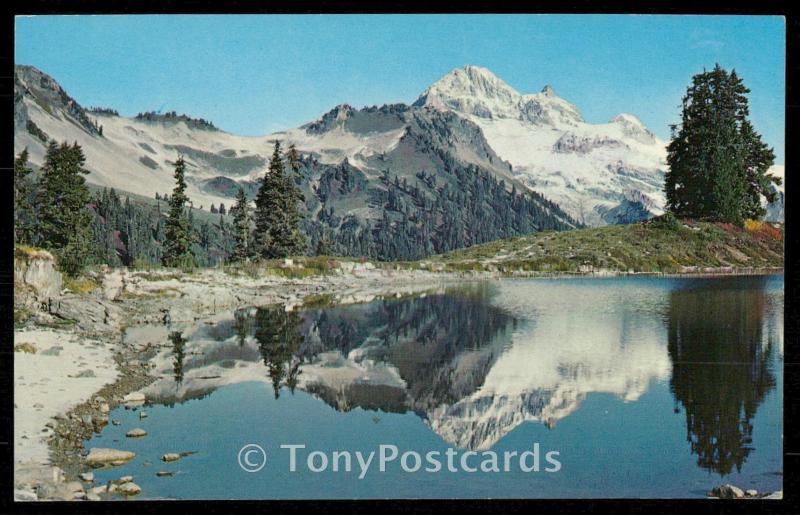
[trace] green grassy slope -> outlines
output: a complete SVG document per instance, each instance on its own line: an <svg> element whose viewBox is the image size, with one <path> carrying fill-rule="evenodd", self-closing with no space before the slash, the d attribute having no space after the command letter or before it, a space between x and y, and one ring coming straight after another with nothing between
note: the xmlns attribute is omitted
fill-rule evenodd
<svg viewBox="0 0 800 515"><path fill-rule="evenodd" d="M578 272L599 271L680 273L709 267L756 268L783 267L784 239L782 226L759 223L748 223L745 229L728 224L682 221L672 225L651 221L641 223L561 232L539 233L523 237L493 242L434 257L432 261L445 270L495 270L503 272L527 271L532 272Z"/></svg>

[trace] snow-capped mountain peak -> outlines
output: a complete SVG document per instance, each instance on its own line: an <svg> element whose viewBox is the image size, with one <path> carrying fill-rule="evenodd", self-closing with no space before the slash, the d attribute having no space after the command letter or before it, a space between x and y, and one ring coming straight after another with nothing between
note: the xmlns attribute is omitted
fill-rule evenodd
<svg viewBox="0 0 800 515"><path fill-rule="evenodd" d="M621 113L613 118L609 123L617 125L620 128L624 135L632 137L641 143L650 144L656 143L656 137L643 123L639 118L631 114L625 113Z"/></svg>
<svg viewBox="0 0 800 515"><path fill-rule="evenodd" d="M521 98L520 94L486 68L469 65L452 71L436 82L423 92L414 104L416 106L428 106L440 110L453 109L457 111L466 112L481 117L491 118L495 116L506 116L511 114L515 105L519 103Z"/></svg>
<svg viewBox="0 0 800 515"><path fill-rule="evenodd" d="M487 69L472 65L451 71L424 91L415 102L414 106L426 106L441 110L448 109L486 119L513 119L541 125L560 126L571 126L584 120L574 105L556 96L554 89L550 85L546 85L539 94L523 95Z"/></svg>
<svg viewBox="0 0 800 515"><path fill-rule="evenodd" d="M633 114L621 113L605 124L587 123L575 105L558 96L551 85L545 85L539 93L521 94L487 69L469 65L450 72L422 93L414 104L444 111L453 111L477 124L498 156L512 164L514 176L557 203L579 221L589 225L600 225L629 222L661 213L664 204L663 179L666 166L666 143L660 140Z"/></svg>

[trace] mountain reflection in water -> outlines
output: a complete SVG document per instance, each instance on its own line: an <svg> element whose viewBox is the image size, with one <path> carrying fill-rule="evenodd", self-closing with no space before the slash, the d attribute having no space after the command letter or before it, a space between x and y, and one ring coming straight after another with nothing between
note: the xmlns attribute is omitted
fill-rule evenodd
<svg viewBox="0 0 800 515"><path fill-rule="evenodd" d="M367 304L287 311L282 305L243 310L176 332L176 328L133 328L126 337L130 342L163 341L147 354L163 376L144 391L152 402L170 404L203 396L224 385L254 380L270 382L276 399L284 387L306 391L341 412L358 408L388 412L414 412L450 445L473 450L487 450L524 421L540 422L551 428L576 410L588 394L609 393L627 402L637 401L654 381L668 382L678 410L685 411L687 438L700 467L724 475L741 468L751 450L753 416L768 392L777 386L769 356L782 350L782 319L768 305L763 278L678 280L656 279L617 280L619 285L603 279L513 281L467 286L414 298L382 300Z"/></svg>

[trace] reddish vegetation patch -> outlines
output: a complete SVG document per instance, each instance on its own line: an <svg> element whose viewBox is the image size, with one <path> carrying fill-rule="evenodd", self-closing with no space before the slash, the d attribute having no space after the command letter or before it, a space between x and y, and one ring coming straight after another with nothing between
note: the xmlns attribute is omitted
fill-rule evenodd
<svg viewBox="0 0 800 515"><path fill-rule="evenodd" d="M780 229L768 223L756 220L746 220L744 226L746 231L758 239L762 240L773 239L780 241L783 241L783 235Z"/></svg>
<svg viewBox="0 0 800 515"><path fill-rule="evenodd" d="M754 232L755 235L759 237L775 239L775 240L782 241L783 240L783 236L782 232L778 229L769 224L763 223L759 230Z"/></svg>
<svg viewBox="0 0 800 515"><path fill-rule="evenodd" d="M741 229L733 224L729 223L726 223L718 222L714 225L716 225L720 228L729 233L733 233L740 232Z"/></svg>

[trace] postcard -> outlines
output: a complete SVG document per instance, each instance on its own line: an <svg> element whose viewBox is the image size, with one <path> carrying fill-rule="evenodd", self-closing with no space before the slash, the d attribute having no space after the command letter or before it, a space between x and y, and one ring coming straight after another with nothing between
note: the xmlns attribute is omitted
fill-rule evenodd
<svg viewBox="0 0 800 515"><path fill-rule="evenodd" d="M783 499L786 21L782 16L392 14L78 15L17 15L13 82L14 174L13 468L15 501L63 501L421 499L704 499Z"/></svg>

